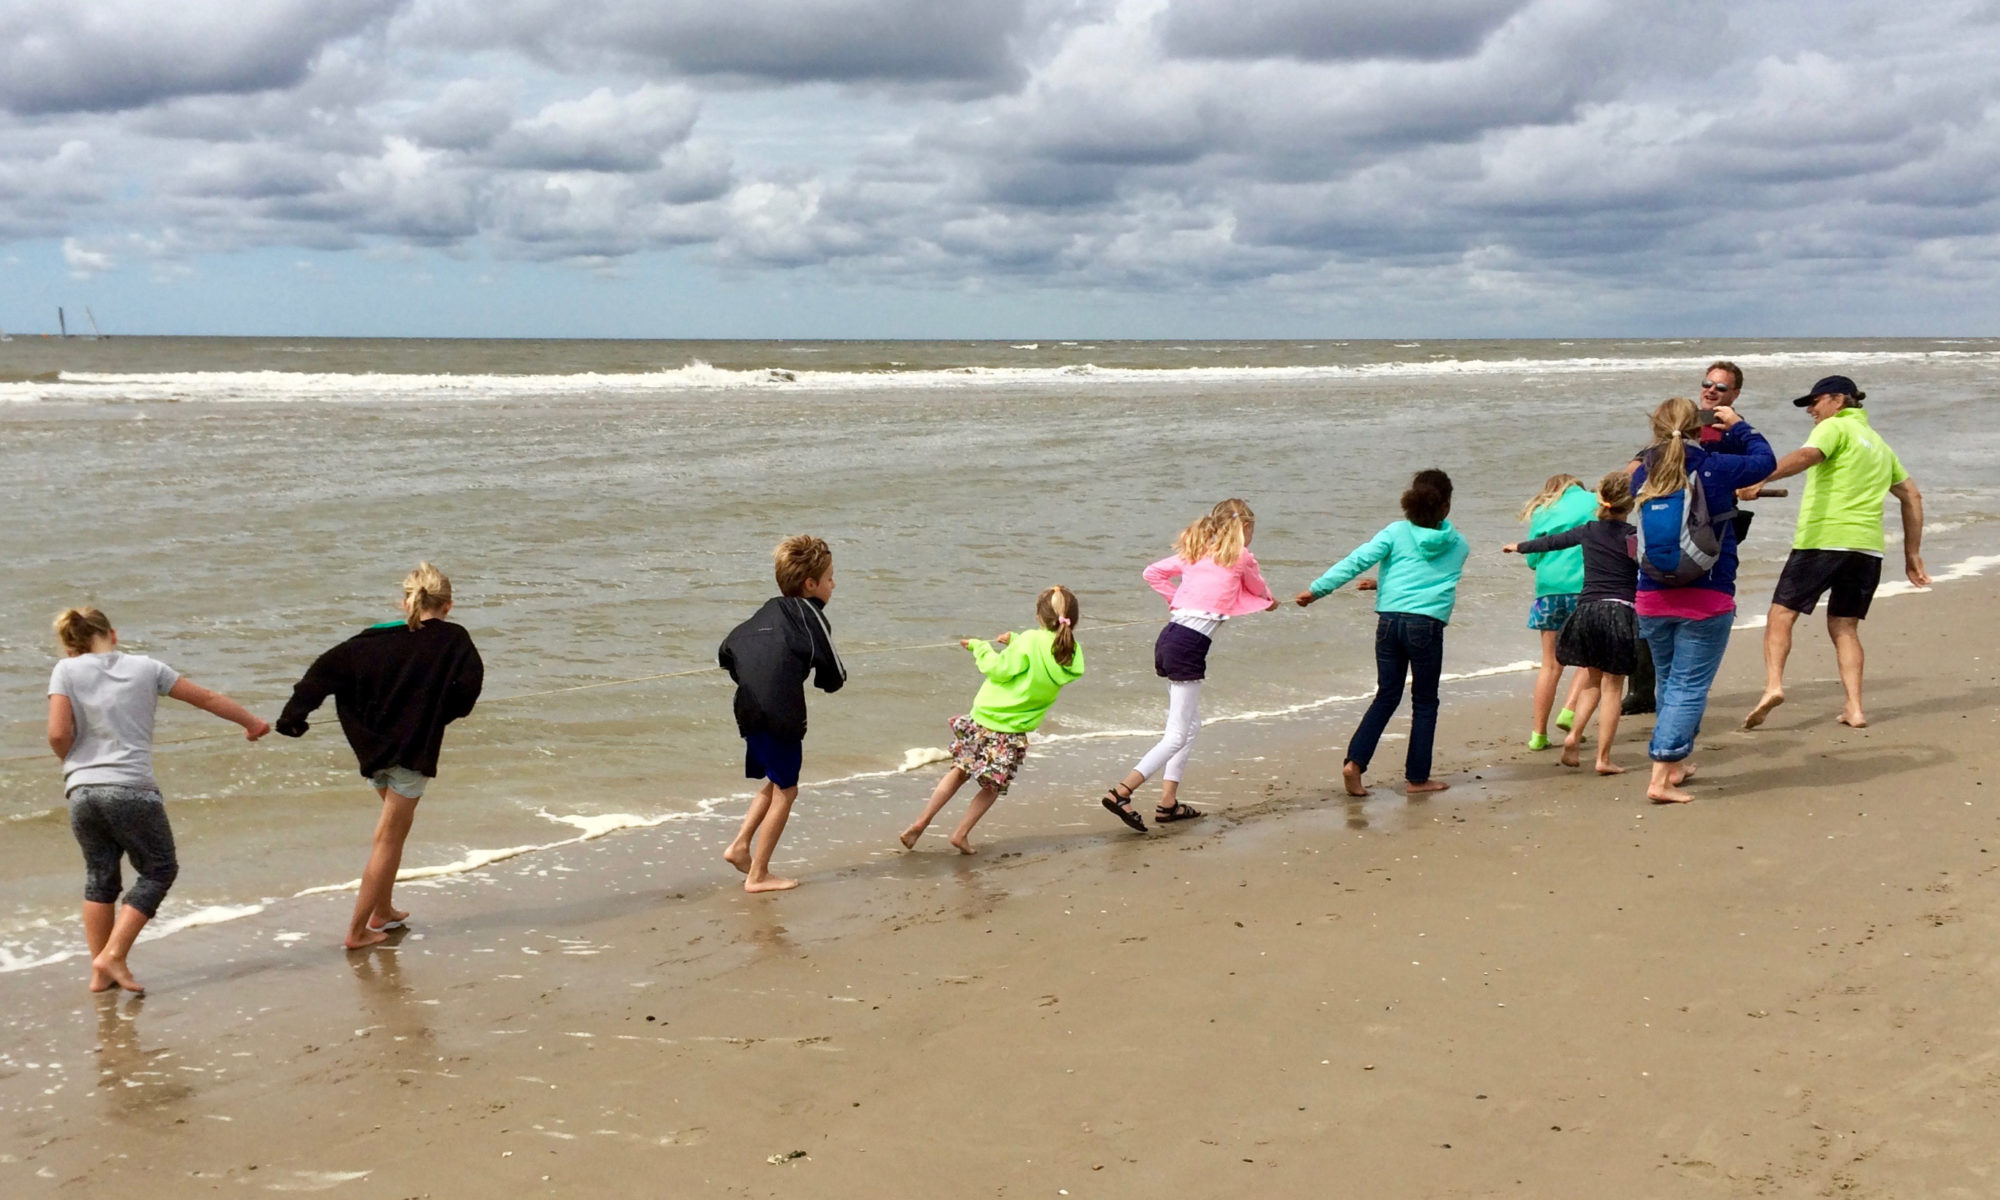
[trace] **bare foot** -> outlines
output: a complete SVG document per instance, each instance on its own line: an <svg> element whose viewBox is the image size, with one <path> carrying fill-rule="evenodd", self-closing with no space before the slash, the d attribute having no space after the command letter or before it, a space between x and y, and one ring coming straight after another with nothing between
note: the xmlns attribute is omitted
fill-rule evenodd
<svg viewBox="0 0 2000 1200"><path fill-rule="evenodd" d="M133 993L143 995L146 989L135 980L123 959L112 959L105 955L101 955L93 961L93 978L101 976L110 981L111 985ZM92 990L111 990L107 988Z"/></svg>
<svg viewBox="0 0 2000 1200"><path fill-rule="evenodd" d="M1747 730L1758 728L1775 708L1784 703L1785 697L1781 691L1767 691L1743 721L1743 728Z"/></svg>
<svg viewBox="0 0 2000 1200"><path fill-rule="evenodd" d="M748 846L733 844L724 851L723 859L741 873L748 875L751 862L751 856Z"/></svg>
<svg viewBox="0 0 2000 1200"><path fill-rule="evenodd" d="M1626 768L1622 767L1603 759L1599 759L1595 764L1594 769L1599 776L1607 776L1625 773Z"/></svg>
<svg viewBox="0 0 2000 1200"><path fill-rule="evenodd" d="M924 830L918 827L912 827L899 835L899 841L906 850L913 849Z"/></svg>
<svg viewBox="0 0 2000 1200"><path fill-rule="evenodd" d="M102 993L112 990L117 987L116 981L103 971L99 970L93 961L92 969L89 979L89 991L93 993Z"/></svg>
<svg viewBox="0 0 2000 1200"><path fill-rule="evenodd" d="M369 920L369 928L373 931L383 931L392 927L399 928L404 927L410 914L406 911L388 907L376 910Z"/></svg>
<svg viewBox="0 0 2000 1200"><path fill-rule="evenodd" d="M1362 768L1348 760L1342 767L1342 776L1345 792L1351 796L1366 796L1370 794L1362 781Z"/></svg>
<svg viewBox="0 0 2000 1200"><path fill-rule="evenodd" d="M1864 713L1857 709L1844 710L1838 718L1838 722L1849 727L1858 729L1867 727L1867 721Z"/></svg>
<svg viewBox="0 0 2000 1200"><path fill-rule="evenodd" d="M749 893L775 892L794 889L799 886L799 880L767 875L759 880L746 879L744 890Z"/></svg>
<svg viewBox="0 0 2000 1200"><path fill-rule="evenodd" d="M1411 795L1443 791L1448 789L1449 785L1436 779L1419 782L1407 782L1406 787L1406 794Z"/></svg>
<svg viewBox="0 0 2000 1200"><path fill-rule="evenodd" d="M1698 769L1693 763L1684 761L1670 768L1669 775L1669 782L1671 786L1676 787L1695 777Z"/></svg>
<svg viewBox="0 0 2000 1200"><path fill-rule="evenodd" d="M1678 787L1669 786L1662 788L1649 788L1648 797L1654 804L1683 804L1692 802L1695 798L1692 794L1679 789Z"/></svg>
<svg viewBox="0 0 2000 1200"><path fill-rule="evenodd" d="M1573 738L1564 740L1562 752L1559 760L1564 767L1577 768L1581 766L1578 743Z"/></svg>
<svg viewBox="0 0 2000 1200"><path fill-rule="evenodd" d="M351 935L344 940L344 948L349 951L365 949L389 941L389 934L382 930L369 928L359 939Z"/></svg>
<svg viewBox="0 0 2000 1200"><path fill-rule="evenodd" d="M950 844L954 847L963 855L973 855L978 853L977 849L970 844L969 840L962 840L955 836L950 839Z"/></svg>

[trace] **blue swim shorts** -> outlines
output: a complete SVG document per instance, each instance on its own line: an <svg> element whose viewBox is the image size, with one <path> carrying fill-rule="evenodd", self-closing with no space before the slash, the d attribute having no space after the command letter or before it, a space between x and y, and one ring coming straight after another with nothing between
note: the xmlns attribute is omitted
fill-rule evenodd
<svg viewBox="0 0 2000 1200"><path fill-rule="evenodd" d="M797 788L802 765L803 749L802 741L781 740L764 733L746 734L745 776L751 779L767 779L781 789Z"/></svg>

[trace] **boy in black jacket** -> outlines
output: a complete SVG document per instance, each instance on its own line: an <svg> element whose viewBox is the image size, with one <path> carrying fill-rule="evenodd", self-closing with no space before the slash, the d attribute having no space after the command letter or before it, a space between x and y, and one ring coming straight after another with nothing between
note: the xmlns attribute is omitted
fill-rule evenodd
<svg viewBox="0 0 2000 1200"><path fill-rule="evenodd" d="M816 686L830 694L846 683L846 669L833 645L829 625L822 610L834 591L831 551L821 538L798 534L782 541L774 552L775 572L781 595L768 601L752 618L735 628L719 647L718 662L738 685L734 701L735 718L746 745L746 777L764 781L723 858L746 875L745 890L752 893L795 889L799 881L770 875L769 865L797 794L806 724L805 679L811 674Z"/></svg>

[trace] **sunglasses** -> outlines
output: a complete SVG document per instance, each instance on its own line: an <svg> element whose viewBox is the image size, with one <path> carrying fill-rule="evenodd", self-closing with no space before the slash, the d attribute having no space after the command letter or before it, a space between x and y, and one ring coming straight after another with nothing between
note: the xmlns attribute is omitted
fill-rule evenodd
<svg viewBox="0 0 2000 1200"><path fill-rule="evenodd" d="M1701 385L1701 390L1734 390L1731 384L1713 381L1704 381Z"/></svg>

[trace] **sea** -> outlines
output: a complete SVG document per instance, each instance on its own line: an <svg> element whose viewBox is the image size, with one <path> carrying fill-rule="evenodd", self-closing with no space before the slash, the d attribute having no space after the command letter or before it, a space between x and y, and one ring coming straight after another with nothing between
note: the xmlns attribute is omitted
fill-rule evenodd
<svg viewBox="0 0 2000 1200"><path fill-rule="evenodd" d="M1783 452L1804 442L1810 420L1788 402L1824 374L1849 374L1927 498L1926 560L1944 580L1993 567L2000 542L2000 339L1119 342L544 341L15 337L0 352L0 976L75 959L80 868L44 726L56 611L87 602L108 612L123 643L274 718L314 656L367 625L395 617L401 577L421 559L442 567L488 667L484 699L451 733L403 863L412 887L473 888L498 863L557 853L573 872L599 838L655 839L662 884L711 882L749 790L716 645L773 592L770 550L786 534L814 532L834 546L837 590L828 612L852 677L838 695L812 694L803 796L778 861L791 874L883 852L940 775L947 718L967 708L980 679L957 639L1030 627L1038 590L1062 582L1079 595L1088 675L1063 694L993 828L1028 814L1080 838L1112 828L1094 797L1157 737L1166 694L1149 653L1165 604L1139 577L1190 520L1232 495L1257 511L1255 550L1275 591L1288 597L1390 520L1412 471L1439 466L1457 483L1451 520L1474 544L1446 645L1447 702L1477 686L1524 691L1538 641L1524 626L1533 576L1498 547L1523 535L1518 510L1556 472L1591 480L1630 460L1660 399L1693 394L1711 360L1734 360L1748 376L1739 410ZM288 908L358 877L378 807L325 706L307 737L247 743L235 727L163 699L155 760L180 843L182 876L148 937L234 920L288 927ZM1218 636L1189 783L1229 762L1258 728L1322 728L1329 769L1373 683L1370 599L1343 593L1327 603L1234 619ZM1763 500L1743 558L1743 622L1754 627L1785 554L1798 500Z"/></svg>

